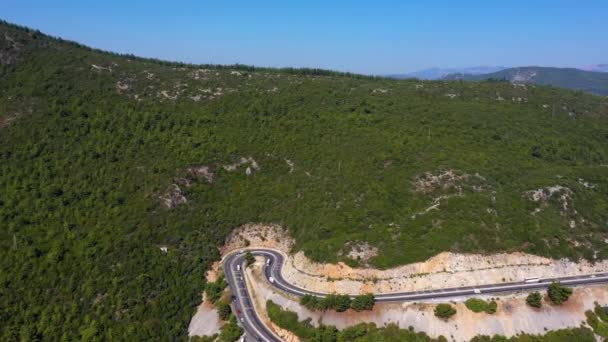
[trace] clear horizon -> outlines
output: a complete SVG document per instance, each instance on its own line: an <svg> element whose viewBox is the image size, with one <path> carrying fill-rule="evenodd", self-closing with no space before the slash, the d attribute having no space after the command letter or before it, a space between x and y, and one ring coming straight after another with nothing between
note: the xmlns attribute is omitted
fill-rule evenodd
<svg viewBox="0 0 608 342"><path fill-rule="evenodd" d="M59 1L5 0L0 6L1 19L100 49L168 60L200 64L243 64L273 67L304 67L328 69L367 74L400 74L432 68L458 68L484 66L528 66L581 67L608 62L608 48L604 18L608 10L608 2L589 0L583 5L575 1L536 1L532 4L521 0L489 4L485 1L463 1L456 3L438 0L404 4L398 1L378 1L372 5L362 1L324 3L320 1L310 1L303 4L286 4L282 2L262 2L204 3L189 1L177 5L151 1L119 2L115 0L86 4L80 1Z"/></svg>

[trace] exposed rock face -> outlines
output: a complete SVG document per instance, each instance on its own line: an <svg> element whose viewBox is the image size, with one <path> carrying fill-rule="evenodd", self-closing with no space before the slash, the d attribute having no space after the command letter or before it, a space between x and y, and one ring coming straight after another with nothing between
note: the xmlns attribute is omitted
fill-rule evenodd
<svg viewBox="0 0 608 342"><path fill-rule="evenodd" d="M577 212L573 205L573 201L572 198L573 192L570 188L559 185L551 186L534 190L526 191L524 195L529 199L540 204L540 206L534 210L533 215L548 207L551 200L556 200L560 206L560 212L563 217L569 214L577 214Z"/></svg>
<svg viewBox="0 0 608 342"><path fill-rule="evenodd" d="M519 70L512 76L511 81L514 83L527 83L532 82L537 75L537 72L533 70Z"/></svg>
<svg viewBox="0 0 608 342"><path fill-rule="evenodd" d="M251 175L254 171L258 171L260 168L256 160L249 156L250 157L240 157L240 159L236 162L232 164L230 164L222 165L222 168L227 171L230 172L237 170L240 167L244 165L248 165L248 166L245 171L247 175Z"/></svg>
<svg viewBox="0 0 608 342"><path fill-rule="evenodd" d="M232 232L228 237L222 249L223 253L249 246L266 247L277 249L286 252L290 250L295 242L280 225L274 224L249 223L239 227Z"/></svg>
<svg viewBox="0 0 608 342"><path fill-rule="evenodd" d="M115 85L116 90L118 94L120 94L128 90L129 90L130 86L128 82L126 81L117 81Z"/></svg>
<svg viewBox="0 0 608 342"><path fill-rule="evenodd" d="M187 203L187 199L183 194L181 188L176 184L172 184L166 192L160 198L164 207L170 209L172 209L182 204Z"/></svg>
<svg viewBox="0 0 608 342"><path fill-rule="evenodd" d="M427 172L416 177L413 183L414 192L427 195L434 195L432 203L426 208L414 214L411 218L414 219L419 216L426 214L432 210L438 210L441 204L450 198L457 196L459 197L464 196L466 191L479 192L487 190L491 188L484 177L478 174L471 175L453 170L446 170L433 173Z"/></svg>
<svg viewBox="0 0 608 342"><path fill-rule="evenodd" d="M197 180L203 180L207 182L208 183L213 183L214 179L214 174L208 166L198 166L194 167L190 167L185 171L189 172L192 177Z"/></svg>
<svg viewBox="0 0 608 342"><path fill-rule="evenodd" d="M428 194L439 191L442 192L449 192L450 190L454 190L459 193L466 189L477 191L480 191L489 188L484 177L478 174L471 175L453 170L434 172L425 172L424 174L417 176L414 182L414 191L418 193Z"/></svg>
<svg viewBox="0 0 608 342"><path fill-rule="evenodd" d="M351 244L351 249L347 255L349 258L366 262L370 261L374 257L378 255L378 248L370 245L366 241L361 243Z"/></svg>

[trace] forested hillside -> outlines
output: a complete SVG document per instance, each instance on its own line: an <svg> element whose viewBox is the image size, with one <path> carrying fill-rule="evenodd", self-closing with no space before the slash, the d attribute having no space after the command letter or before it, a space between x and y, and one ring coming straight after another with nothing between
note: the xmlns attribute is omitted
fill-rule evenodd
<svg viewBox="0 0 608 342"><path fill-rule="evenodd" d="M0 23L0 308L0 340L170 340L186 337L186 327L203 290L203 272L219 257L218 249L231 229L252 221L283 224L296 239L296 248L316 260L363 263L348 256L351 250L365 243L379 252L369 263L384 268L425 259L442 251L491 253L521 251L552 257L599 259L608 257L608 105L606 98L542 86L523 87L504 82L427 82L379 79L319 70L277 70L235 66L195 66L110 54L46 36L39 32Z"/></svg>

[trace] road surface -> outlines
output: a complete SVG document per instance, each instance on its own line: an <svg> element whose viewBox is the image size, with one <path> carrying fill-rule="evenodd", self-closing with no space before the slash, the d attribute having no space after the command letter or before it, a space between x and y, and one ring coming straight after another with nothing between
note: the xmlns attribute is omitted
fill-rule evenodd
<svg viewBox="0 0 608 342"><path fill-rule="evenodd" d="M540 279L535 282L525 282L525 281L442 289L378 294L374 294L376 302L397 302L440 299L445 298L509 292L547 288L553 281L558 281L563 285L573 286L597 283L608 282L608 273L597 273L595 274ZM278 337L263 324L254 309L253 304L247 289L243 274L244 253L240 251L225 256L223 264L227 280L234 296L233 309L246 333L245 341L281 341ZM283 254L271 249L256 248L247 250L253 254L267 258L264 270L265 277L273 287L297 296L308 294L324 297L327 293L314 292L296 286L286 281L282 276L281 269L284 259Z"/></svg>

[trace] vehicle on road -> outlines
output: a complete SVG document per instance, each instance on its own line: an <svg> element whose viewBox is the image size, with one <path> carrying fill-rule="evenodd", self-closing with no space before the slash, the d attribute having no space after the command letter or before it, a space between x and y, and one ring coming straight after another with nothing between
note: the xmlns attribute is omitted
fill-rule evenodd
<svg viewBox="0 0 608 342"><path fill-rule="evenodd" d="M276 282L274 281L276 280L272 277L269 277L269 281L272 283Z"/></svg>
<svg viewBox="0 0 608 342"><path fill-rule="evenodd" d="M532 278L526 278L524 281L524 283L538 283L540 282L540 278L536 277Z"/></svg>

